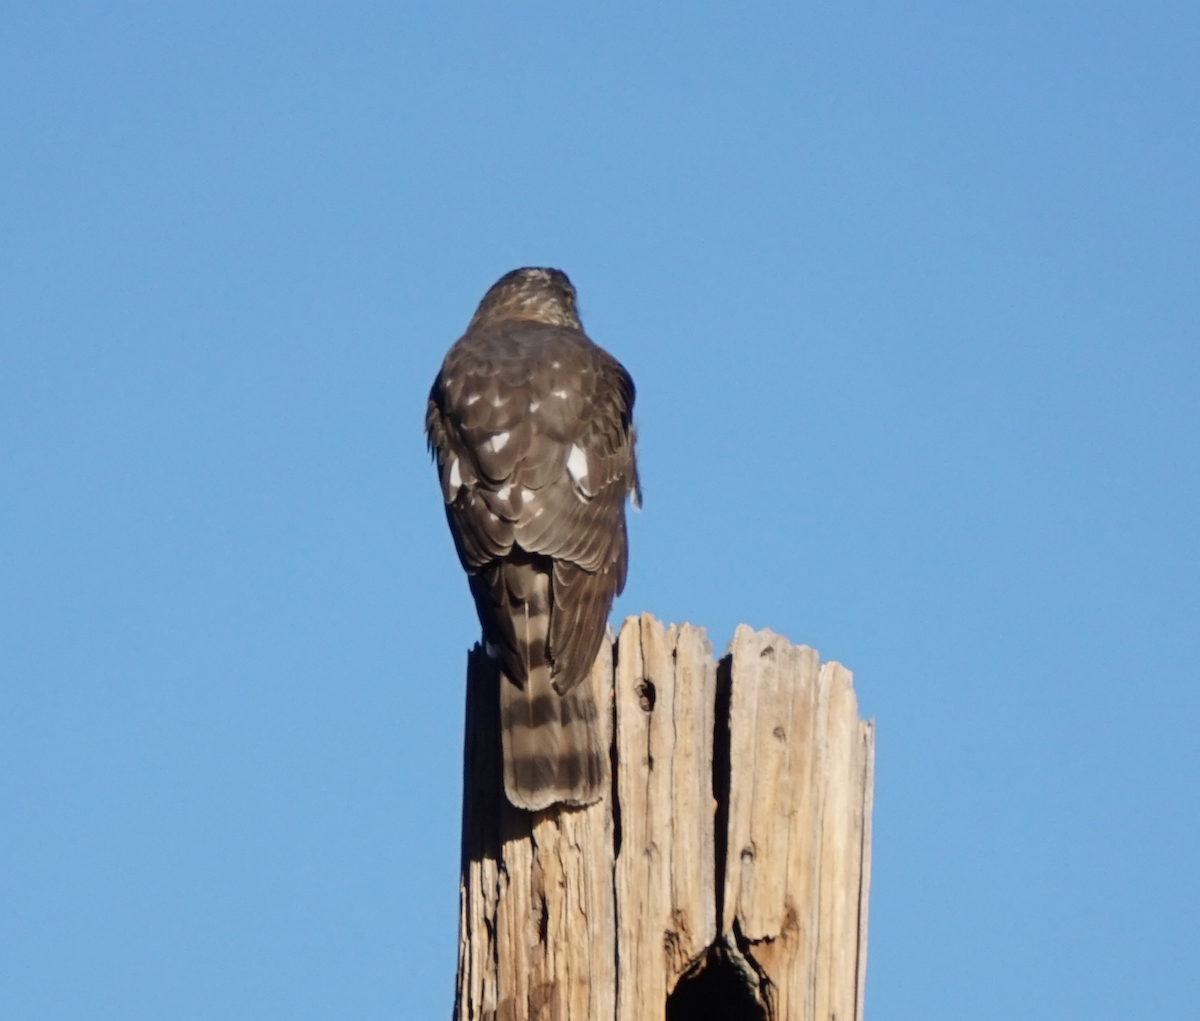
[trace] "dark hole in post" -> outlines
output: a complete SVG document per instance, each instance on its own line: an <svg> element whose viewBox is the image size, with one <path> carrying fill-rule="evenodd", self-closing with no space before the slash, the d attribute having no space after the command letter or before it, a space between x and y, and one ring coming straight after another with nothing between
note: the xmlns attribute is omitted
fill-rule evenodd
<svg viewBox="0 0 1200 1021"><path fill-rule="evenodd" d="M639 706L645 712L652 712L654 708L656 700L656 691L655 686L651 680L647 679L640 684L635 689L638 695Z"/></svg>
<svg viewBox="0 0 1200 1021"><path fill-rule="evenodd" d="M755 981L730 956L727 948L720 943L710 947L698 962L681 977L667 999L665 1017L667 1021L769 1021L766 1009L759 1000Z"/></svg>

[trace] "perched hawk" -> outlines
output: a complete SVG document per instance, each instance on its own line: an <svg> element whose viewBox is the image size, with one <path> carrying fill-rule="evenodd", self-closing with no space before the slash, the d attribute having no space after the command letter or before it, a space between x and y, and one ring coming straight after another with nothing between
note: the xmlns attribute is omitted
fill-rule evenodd
<svg viewBox="0 0 1200 1021"><path fill-rule="evenodd" d="M575 291L565 274L555 269L523 268L504 275L484 296L465 333L450 349L430 392L426 418L427 440L437 462L448 521L476 605L488 654L498 661L505 791L514 806L536 811L557 803L584 805L600 799L608 749L601 747L596 706L587 679L603 638L613 598L624 586L627 566L626 497L639 498L632 417L635 389L625 368L584 334L577 312Z"/></svg>

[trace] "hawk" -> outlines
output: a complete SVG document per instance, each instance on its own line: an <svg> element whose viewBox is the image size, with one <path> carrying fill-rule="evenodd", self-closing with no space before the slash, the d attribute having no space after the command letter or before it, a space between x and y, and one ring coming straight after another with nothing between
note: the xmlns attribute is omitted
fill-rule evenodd
<svg viewBox="0 0 1200 1021"><path fill-rule="evenodd" d="M627 568L626 497L640 503L633 420L634 384L622 365L585 335L576 308L576 291L563 271L523 267L501 277L485 294L462 337L451 346L429 395L426 419L427 441L437 463L448 522L476 606L488 655L498 662L505 792L514 806L535 811L557 804L586 805L601 798L608 750L601 746L597 707L587 679L603 639L613 598L623 590Z"/></svg>

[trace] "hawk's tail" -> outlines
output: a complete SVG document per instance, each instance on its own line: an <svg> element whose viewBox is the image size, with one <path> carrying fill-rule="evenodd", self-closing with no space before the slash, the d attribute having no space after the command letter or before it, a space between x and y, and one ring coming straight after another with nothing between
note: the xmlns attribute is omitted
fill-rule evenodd
<svg viewBox="0 0 1200 1021"><path fill-rule="evenodd" d="M561 696L553 687L549 665L532 669L522 689L501 672L500 697L505 789L509 800L516 806L535 812L553 804L586 805L601 800L606 775L605 758L596 703L588 676Z"/></svg>

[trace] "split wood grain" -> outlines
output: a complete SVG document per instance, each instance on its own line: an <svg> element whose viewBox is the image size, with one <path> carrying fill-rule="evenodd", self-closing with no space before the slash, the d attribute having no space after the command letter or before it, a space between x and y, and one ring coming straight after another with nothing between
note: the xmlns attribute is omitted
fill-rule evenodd
<svg viewBox="0 0 1200 1021"><path fill-rule="evenodd" d="M755 632L743 625L737 629L731 649L729 833L724 885L722 930L733 933L738 947L760 978L760 992L773 1019L861 1019L866 956L866 914L869 877L871 785L873 778L873 724L859 720L851 673L835 662L821 665L814 649L793 645L770 631Z"/></svg>
<svg viewBox="0 0 1200 1021"><path fill-rule="evenodd" d="M618 1021L662 1021L666 1000L682 973L703 954L716 936L714 885L714 799L712 785L713 718L717 667L704 632L689 625L666 627L647 614L627 619L619 637L616 682L617 796L620 809L620 847L614 864L618 928Z"/></svg>

